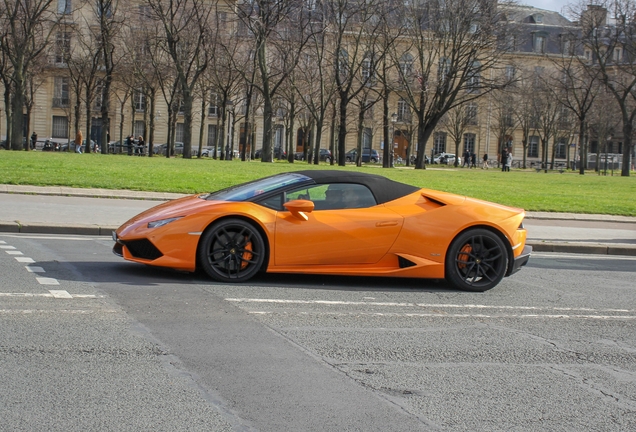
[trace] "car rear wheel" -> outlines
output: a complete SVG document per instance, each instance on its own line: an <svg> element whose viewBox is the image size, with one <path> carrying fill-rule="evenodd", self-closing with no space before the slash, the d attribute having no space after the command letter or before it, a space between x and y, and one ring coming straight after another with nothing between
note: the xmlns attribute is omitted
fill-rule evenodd
<svg viewBox="0 0 636 432"><path fill-rule="evenodd" d="M240 219L226 219L215 224L203 234L199 251L199 260L202 267L209 276L216 280L223 282L241 282L246 281L255 275L261 268L265 258L265 244L259 231L252 224Z"/></svg>
<svg viewBox="0 0 636 432"><path fill-rule="evenodd" d="M504 277L508 266L508 255L503 241L494 233L485 229L471 229L459 235L452 243L448 251L446 259L446 280L459 289L467 291L482 292L490 289L497 285Z"/></svg>
<svg viewBox="0 0 636 432"><path fill-rule="evenodd" d="M371 158L370 160L372 164L373 163L374 164L378 162L379 161L375 158Z"/></svg>

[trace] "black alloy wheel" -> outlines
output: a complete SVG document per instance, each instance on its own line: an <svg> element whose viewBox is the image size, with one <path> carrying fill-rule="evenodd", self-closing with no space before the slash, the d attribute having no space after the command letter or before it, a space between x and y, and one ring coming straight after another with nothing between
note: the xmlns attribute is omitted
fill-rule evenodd
<svg viewBox="0 0 636 432"><path fill-rule="evenodd" d="M504 277L508 266L508 254L501 238L491 231L484 229L471 229L459 235L452 243L448 251L446 259L446 278L452 285L461 290L477 292L482 292L490 289L497 285Z"/></svg>
<svg viewBox="0 0 636 432"><path fill-rule="evenodd" d="M259 231L248 222L240 219L227 219L214 224L203 234L198 252L201 265L207 274L215 280L223 282L244 282L254 276L261 268L265 258L265 244Z"/></svg>

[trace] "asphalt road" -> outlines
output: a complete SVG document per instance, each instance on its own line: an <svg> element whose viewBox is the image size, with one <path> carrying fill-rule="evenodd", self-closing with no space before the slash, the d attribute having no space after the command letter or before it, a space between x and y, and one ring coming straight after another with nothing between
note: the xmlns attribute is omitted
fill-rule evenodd
<svg viewBox="0 0 636 432"><path fill-rule="evenodd" d="M528 266L487 293L460 293L437 281L301 276L261 276L243 285L216 284L201 275L162 270L123 261L110 252L112 242L106 237L0 234L0 431L144 430L235 431L393 431L636 430L636 257L535 253Z"/></svg>

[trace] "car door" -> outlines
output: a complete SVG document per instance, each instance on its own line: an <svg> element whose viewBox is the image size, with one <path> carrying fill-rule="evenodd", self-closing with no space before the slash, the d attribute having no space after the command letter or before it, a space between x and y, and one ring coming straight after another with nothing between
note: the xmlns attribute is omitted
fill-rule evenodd
<svg viewBox="0 0 636 432"><path fill-rule="evenodd" d="M359 208L346 208L347 203L337 208L331 208L326 203L328 185L320 185L288 194L286 200L297 199L308 199L314 202L315 210L303 214L306 218L296 215L289 211L279 211L276 218L274 255L275 266L322 265L368 264L377 262L386 254L400 232L403 222L401 216L381 205L377 205L368 190L367 200ZM373 202L368 200L369 194Z"/></svg>

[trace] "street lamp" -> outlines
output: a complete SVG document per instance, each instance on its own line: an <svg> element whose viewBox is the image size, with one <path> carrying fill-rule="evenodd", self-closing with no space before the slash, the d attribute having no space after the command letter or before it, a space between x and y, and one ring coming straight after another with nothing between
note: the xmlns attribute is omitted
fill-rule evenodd
<svg viewBox="0 0 636 432"><path fill-rule="evenodd" d="M227 120L227 130L225 150L225 160L231 160L230 144L232 136L232 113L231 111L233 107L233 102L229 99L226 104Z"/></svg>

